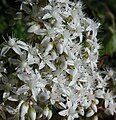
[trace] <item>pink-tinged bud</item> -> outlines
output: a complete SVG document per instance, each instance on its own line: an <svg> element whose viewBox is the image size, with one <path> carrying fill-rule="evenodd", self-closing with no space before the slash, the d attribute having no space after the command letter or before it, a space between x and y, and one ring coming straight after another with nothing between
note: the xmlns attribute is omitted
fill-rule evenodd
<svg viewBox="0 0 116 120"><path fill-rule="evenodd" d="M63 52L63 45L61 43L57 43L56 48L59 54L62 54Z"/></svg>
<svg viewBox="0 0 116 120"><path fill-rule="evenodd" d="M20 113L20 117L23 119L24 118L26 113L28 112L29 104L28 102L23 102L21 106Z"/></svg>
<svg viewBox="0 0 116 120"><path fill-rule="evenodd" d="M28 111L28 115L30 119L31 120L35 120L36 118L36 113L35 109L31 106L30 106Z"/></svg>
<svg viewBox="0 0 116 120"><path fill-rule="evenodd" d="M95 112L91 109L90 108L86 114L86 117L90 117L94 115Z"/></svg>

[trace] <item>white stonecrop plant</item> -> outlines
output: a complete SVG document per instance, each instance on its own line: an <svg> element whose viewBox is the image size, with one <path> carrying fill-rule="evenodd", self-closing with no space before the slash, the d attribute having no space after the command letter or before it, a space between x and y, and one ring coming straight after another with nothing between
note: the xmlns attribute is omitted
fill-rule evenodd
<svg viewBox="0 0 116 120"><path fill-rule="evenodd" d="M8 113L13 115L14 119L26 120L24 119L35 120L41 118L46 119L44 118L51 119L53 113L52 110L56 108L59 112L57 113L62 116L68 120L73 120L82 116L89 117L93 116L93 119L98 119L97 115L100 109L104 110L107 113L113 115L116 113L116 104L115 97L112 90L109 85L109 81L113 80L116 84L114 74L116 74L113 70L108 70L108 68L106 72L101 72L97 67L100 45L96 37L97 33L100 23L95 22L83 14L82 9L82 5L80 1L76 2L72 2L68 0L48 0L48 4L41 7L39 1L29 1L25 0L21 5L21 10L26 12L27 16L27 21L29 37L32 44L26 43L14 37L9 37L7 42L6 40L2 49L1 48L0 71L0 89L4 90L3 97L3 101L0 105L4 108L3 112L7 111ZM9 70L4 66L9 65ZM12 69L12 72L9 71ZM5 61L7 58L7 62Z"/></svg>

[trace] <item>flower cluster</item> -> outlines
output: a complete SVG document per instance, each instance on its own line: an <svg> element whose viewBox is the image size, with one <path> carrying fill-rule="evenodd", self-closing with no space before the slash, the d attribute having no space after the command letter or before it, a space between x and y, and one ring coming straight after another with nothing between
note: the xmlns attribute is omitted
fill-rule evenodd
<svg viewBox="0 0 116 120"><path fill-rule="evenodd" d="M94 116L97 120L97 115L100 109L104 110L108 114L114 115L116 111L116 107L115 98L113 91L109 85L109 81L113 81L114 86L115 80L113 76L116 74L112 69L101 72L97 67L100 45L97 39L97 33L100 23L95 22L86 16L82 11L82 4L80 1L76 2L72 2L68 0L48 0L48 4L41 7L39 1L29 1L25 0L21 5L21 10L26 12L27 18L26 18L28 27L27 31L29 34L30 43L26 43L14 37L9 37L7 42L6 40L3 47L1 50L1 58L0 60L3 65L0 70L0 82L1 90L4 90L3 95L3 101L1 105L9 114L12 114L15 119L26 120L24 119L36 120L34 119L44 118L51 119L53 113L52 112L53 108L58 109L58 114L64 117L68 120L73 120L82 116L89 117ZM3 67L7 65L8 64L10 68L7 70ZM13 57L8 55L12 53ZM7 58L7 62L3 62L6 60ZM8 103L13 103L11 105ZM9 71L12 69L12 72Z"/></svg>

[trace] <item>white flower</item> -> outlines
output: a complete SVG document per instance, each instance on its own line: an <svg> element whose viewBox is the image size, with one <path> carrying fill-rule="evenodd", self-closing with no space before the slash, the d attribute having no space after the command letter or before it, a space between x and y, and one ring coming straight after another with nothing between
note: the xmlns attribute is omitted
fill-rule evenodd
<svg viewBox="0 0 116 120"><path fill-rule="evenodd" d="M43 78L42 80L40 73L39 74L38 70L35 69L35 73L34 71L31 71L30 75L29 73L28 76L25 77L25 74L20 74L17 76L21 79L20 80L24 81L25 84L18 88L20 89L17 90L17 94L20 94L28 92L28 90L31 90L32 94L32 98L33 97L35 101L37 101L37 97L42 88L44 88L46 84L46 82Z"/></svg>
<svg viewBox="0 0 116 120"><path fill-rule="evenodd" d="M9 35L9 39L7 43L6 41L5 47L2 48L1 53L3 55L5 55L9 50L11 48L19 55L23 54L22 53L21 49L26 50L27 52L28 48L27 44L22 41L21 41L14 37L12 39ZM6 46L6 44L7 44L7 45Z"/></svg>
<svg viewBox="0 0 116 120"><path fill-rule="evenodd" d="M97 29L99 28L100 24L101 23L96 23L92 20L89 18L87 18L86 21L88 25L88 28L87 26L86 31L92 31L93 32L92 35L92 39L96 37L97 33Z"/></svg>
<svg viewBox="0 0 116 120"><path fill-rule="evenodd" d="M104 102L105 106L106 109L108 107L110 103L114 103L114 99L115 95L114 97L112 91L110 92L108 89L106 93L104 93L105 104Z"/></svg>
<svg viewBox="0 0 116 120"><path fill-rule="evenodd" d="M77 106L71 104L69 100L67 103L68 109L64 110L60 112L59 111L59 115L64 116L68 116L67 119L68 120L74 120L74 119L79 117L78 112L77 113L76 108Z"/></svg>
<svg viewBox="0 0 116 120"><path fill-rule="evenodd" d="M88 54L88 58L86 62L89 63L90 61L90 65L92 69L92 70L96 68L97 68L97 63L96 65L98 58L98 56L96 52L95 54L92 50L91 52L90 49L86 48L84 49L86 50Z"/></svg>
<svg viewBox="0 0 116 120"><path fill-rule="evenodd" d="M55 104L56 101L64 101L64 98L60 95L62 95L62 90L58 84L54 84L52 88L50 99L51 103L54 104Z"/></svg>
<svg viewBox="0 0 116 120"><path fill-rule="evenodd" d="M50 67L51 70L54 71L56 70L56 68L53 62L53 60L51 56L49 55L46 56L42 58L44 59L40 62L39 68L40 70L44 68L46 64L48 67Z"/></svg>
<svg viewBox="0 0 116 120"><path fill-rule="evenodd" d="M105 113L107 114L114 115L115 112L116 114L116 103L110 103L108 107L108 108L105 109Z"/></svg>

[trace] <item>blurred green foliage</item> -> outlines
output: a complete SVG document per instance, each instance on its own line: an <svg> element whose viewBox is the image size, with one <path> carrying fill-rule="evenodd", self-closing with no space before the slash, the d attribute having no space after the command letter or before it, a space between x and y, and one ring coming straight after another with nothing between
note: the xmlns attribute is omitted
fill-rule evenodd
<svg viewBox="0 0 116 120"><path fill-rule="evenodd" d="M1 0L0 3L0 43L2 43L4 41L2 37L3 35L6 39L7 37L7 35L12 35L12 34L16 36L16 37L25 41L26 39L25 24L21 19L16 19L17 15L17 11L19 11L20 6L20 2L16 2L15 0Z"/></svg>

